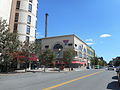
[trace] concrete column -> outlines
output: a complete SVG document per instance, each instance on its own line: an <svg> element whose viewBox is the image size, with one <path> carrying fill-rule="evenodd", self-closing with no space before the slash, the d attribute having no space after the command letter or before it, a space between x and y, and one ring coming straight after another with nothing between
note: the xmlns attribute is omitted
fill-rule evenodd
<svg viewBox="0 0 120 90"><path fill-rule="evenodd" d="M29 63L29 70L31 70L31 60Z"/></svg>
<svg viewBox="0 0 120 90"><path fill-rule="evenodd" d="M20 69L20 62L21 61L17 60L17 69Z"/></svg>

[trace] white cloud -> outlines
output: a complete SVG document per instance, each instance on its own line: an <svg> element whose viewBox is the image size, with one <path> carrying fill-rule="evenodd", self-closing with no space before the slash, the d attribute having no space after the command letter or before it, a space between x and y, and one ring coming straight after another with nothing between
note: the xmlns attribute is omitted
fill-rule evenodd
<svg viewBox="0 0 120 90"><path fill-rule="evenodd" d="M84 41L88 41L92 42L94 40L92 39L87 39Z"/></svg>
<svg viewBox="0 0 120 90"><path fill-rule="evenodd" d="M111 37L113 35L107 34L103 34L99 36L102 38Z"/></svg>
<svg viewBox="0 0 120 90"><path fill-rule="evenodd" d="M88 45L93 45L95 43L85 43Z"/></svg>

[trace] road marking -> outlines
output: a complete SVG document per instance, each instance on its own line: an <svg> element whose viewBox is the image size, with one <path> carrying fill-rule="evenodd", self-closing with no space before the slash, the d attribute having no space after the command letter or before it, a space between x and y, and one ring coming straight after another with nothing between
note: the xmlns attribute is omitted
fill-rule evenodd
<svg viewBox="0 0 120 90"><path fill-rule="evenodd" d="M100 71L95 73L94 73L83 76L69 81L64 82L60 84L57 84L57 85L46 88L45 88L41 90L50 90L64 85L78 80L91 76L102 72L104 71Z"/></svg>

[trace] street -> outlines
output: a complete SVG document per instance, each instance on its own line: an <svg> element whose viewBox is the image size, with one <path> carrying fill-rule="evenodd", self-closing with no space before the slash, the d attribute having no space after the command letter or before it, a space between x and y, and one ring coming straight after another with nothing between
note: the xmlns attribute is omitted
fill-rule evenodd
<svg viewBox="0 0 120 90"><path fill-rule="evenodd" d="M96 70L93 69L89 70L78 71L68 72L38 72L34 73L30 72L26 73L21 73L5 75L0 75L0 90L120 90L119 86L118 88L116 73L115 71L110 71L102 69L100 70Z"/></svg>

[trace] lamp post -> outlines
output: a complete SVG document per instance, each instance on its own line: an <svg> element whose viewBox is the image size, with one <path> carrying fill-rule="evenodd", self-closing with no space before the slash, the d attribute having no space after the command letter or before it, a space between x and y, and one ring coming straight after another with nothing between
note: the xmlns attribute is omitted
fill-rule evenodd
<svg viewBox="0 0 120 90"><path fill-rule="evenodd" d="M59 73L60 71L60 55L61 49L59 47L58 51L58 55L59 67Z"/></svg>

